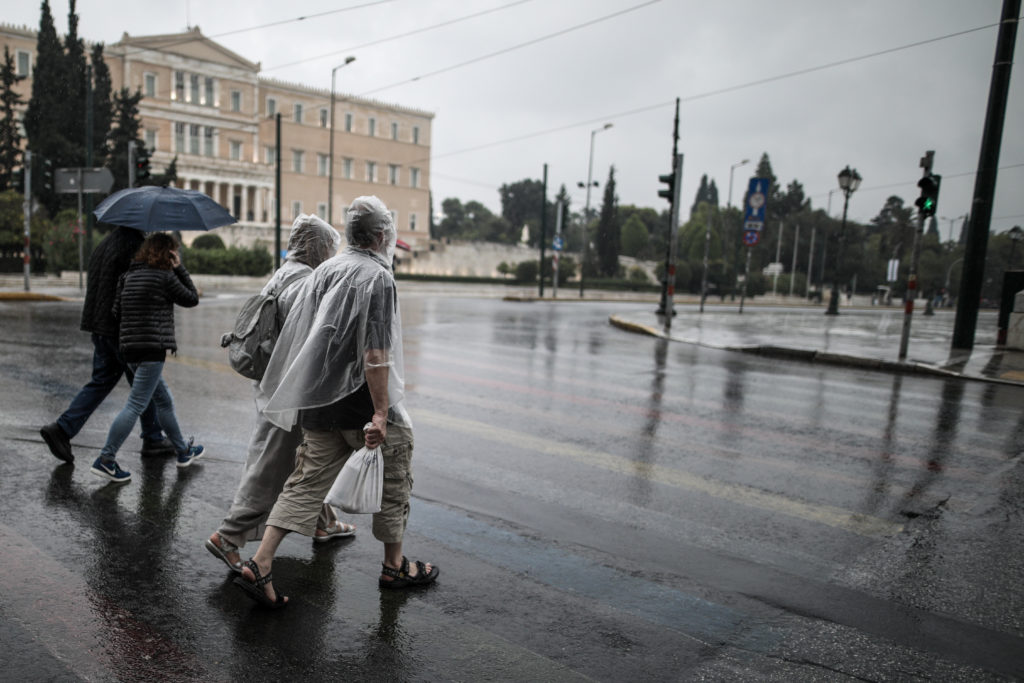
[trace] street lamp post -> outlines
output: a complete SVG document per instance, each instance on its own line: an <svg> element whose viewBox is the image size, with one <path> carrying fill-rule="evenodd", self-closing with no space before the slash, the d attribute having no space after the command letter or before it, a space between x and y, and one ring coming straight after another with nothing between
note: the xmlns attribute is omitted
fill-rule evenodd
<svg viewBox="0 0 1024 683"><path fill-rule="evenodd" d="M731 208L731 200L733 184L733 173L735 169L748 163L749 163L749 159L745 159L735 164L732 164L730 168L729 193L728 195L727 208Z"/></svg>
<svg viewBox="0 0 1024 683"><path fill-rule="evenodd" d="M1015 226L1008 231L1008 233L1011 239L1011 250L1008 265L1008 270L1013 270L1014 254L1017 243L1024 237L1024 230L1019 226Z"/></svg>
<svg viewBox="0 0 1024 683"><path fill-rule="evenodd" d="M839 186L844 195L844 206L842 219L836 247L834 282L826 315L838 315L840 276L843 244L846 224L849 198L858 188L862 179L855 169L851 169L848 165L838 175Z"/></svg>
<svg viewBox="0 0 1024 683"><path fill-rule="evenodd" d="M949 237L949 242L953 242L953 233L955 222L960 219L967 218L967 213L959 216L951 218L945 217L941 217L941 220L945 220L950 222ZM940 236L940 242L941 240L941 234Z"/></svg>
<svg viewBox="0 0 1024 683"><path fill-rule="evenodd" d="M582 227L582 233L583 241L581 253L580 274L580 298L583 298L584 292L584 265L586 260L588 247L587 226L589 218L591 188L593 184L592 174L594 143L595 135L614 126L609 122L602 127L591 131L591 136L588 166L588 175L586 189L586 195L583 226Z"/></svg>
<svg viewBox="0 0 1024 683"><path fill-rule="evenodd" d="M353 56L347 56L344 63L332 68L331 75L330 114L329 151L328 178L328 200L327 223L333 225L333 184L334 162L335 96L335 80L336 72L357 59Z"/></svg>

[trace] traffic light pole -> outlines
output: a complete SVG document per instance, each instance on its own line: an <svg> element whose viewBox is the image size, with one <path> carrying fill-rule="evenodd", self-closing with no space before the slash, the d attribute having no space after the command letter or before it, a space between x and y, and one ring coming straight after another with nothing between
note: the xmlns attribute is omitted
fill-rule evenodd
<svg viewBox="0 0 1024 683"><path fill-rule="evenodd" d="M656 312L659 315L664 315L668 309L669 303L669 297L668 293L669 289L668 270L669 264L672 258L672 236L673 227L670 223L669 229L670 241L666 246L665 269L665 274L663 279L661 296L659 306ZM672 162L674 167L676 157L678 153L679 127L679 112L680 98L676 97L675 114L673 132L673 139ZM670 205L670 214L673 209Z"/></svg>
<svg viewBox="0 0 1024 683"><path fill-rule="evenodd" d="M912 253L905 296L905 310L898 357L898 361L904 361L907 356L908 345L915 300L917 296L917 276L926 210L925 206L919 206L917 220L917 227L914 235ZM923 170L922 177L922 183L930 177L934 158L934 151L927 151L920 161L920 165ZM934 216L936 205L932 203L929 209ZM926 193L925 188L921 190Z"/></svg>
<svg viewBox="0 0 1024 683"><path fill-rule="evenodd" d="M31 248L31 184L32 154L31 150L25 150L23 157L24 200L23 205L24 227L24 252L23 256L24 288L26 292L30 291Z"/></svg>
<svg viewBox="0 0 1024 683"><path fill-rule="evenodd" d="M676 154L673 166L673 178L674 176L672 207L670 215L670 231L669 256L666 271L666 298L664 311L665 323L665 330L669 331L674 315L674 293L677 250L677 239L679 223L679 210L682 179L683 159L683 154Z"/></svg>

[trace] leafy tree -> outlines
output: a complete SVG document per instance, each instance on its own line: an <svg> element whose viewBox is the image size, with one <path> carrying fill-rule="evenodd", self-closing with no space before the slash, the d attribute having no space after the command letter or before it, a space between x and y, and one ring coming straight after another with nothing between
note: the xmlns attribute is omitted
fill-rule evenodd
<svg viewBox="0 0 1024 683"><path fill-rule="evenodd" d="M60 112L63 123L62 130L69 144L72 159L78 159L77 163L69 164L73 166L84 165L86 104L88 84L86 77L86 56L84 42L77 34L78 16L75 11L77 0L69 0L68 33L65 38L64 66L62 75L63 89L62 106Z"/></svg>
<svg viewBox="0 0 1024 683"><path fill-rule="evenodd" d="M515 243L516 239L508 223L502 218L493 214L486 206L476 201L470 201L464 205L457 198L447 198L442 203L443 219L436 229L440 239L476 240L509 243Z"/></svg>
<svg viewBox="0 0 1024 683"><path fill-rule="evenodd" d="M643 220L634 212L626 221L623 225L621 233L622 253L628 256L636 258L646 250L649 242L649 234Z"/></svg>
<svg viewBox="0 0 1024 683"><path fill-rule="evenodd" d="M145 159L144 166L149 168L148 155L144 141L138 136L141 126L138 105L142 97L141 90L131 94L127 88L122 88L114 97L114 115L115 123L108 136L109 155L107 159L107 166L115 177L112 192L129 187L128 166L128 144L135 143L137 159Z"/></svg>
<svg viewBox="0 0 1024 683"><path fill-rule="evenodd" d="M174 157L163 173L150 176L150 184L157 186L169 186L173 184L177 181L177 155Z"/></svg>
<svg viewBox="0 0 1024 683"><path fill-rule="evenodd" d="M211 249L222 250L226 248L224 242L218 235L211 233L205 233L198 236L192 241L191 248L194 249Z"/></svg>
<svg viewBox="0 0 1024 683"><path fill-rule="evenodd" d="M104 57L104 47L102 43L97 43L92 47L91 60L93 79L93 123L92 146L92 165L97 166L105 165L108 154L107 138L110 132L113 119L112 89L110 72Z"/></svg>
<svg viewBox="0 0 1024 683"><path fill-rule="evenodd" d="M692 217L700 203L704 202L716 207L718 206L718 192L714 180L708 181L707 173L702 176L700 185L690 212L691 217Z"/></svg>
<svg viewBox="0 0 1024 683"><path fill-rule="evenodd" d="M502 207L502 216L515 231L517 236L524 225L529 226L529 246L538 246L540 238L540 228L542 203L547 210L547 201L543 198L544 184L539 180L524 179L510 184L503 184L499 190Z"/></svg>
<svg viewBox="0 0 1024 683"><path fill-rule="evenodd" d="M605 277L616 277L619 269L619 263L618 259L621 245L621 233L617 218L617 204L618 200L615 191L614 165L612 166L605 186L596 237L596 249L598 257L598 272Z"/></svg>
<svg viewBox="0 0 1024 683"><path fill-rule="evenodd" d="M879 235L878 254L885 259L895 258L903 261L904 254L909 252L912 247L916 227L913 220L913 209L904 206L903 200L897 196L890 196L885 203L877 216L871 219L872 231Z"/></svg>
<svg viewBox="0 0 1024 683"><path fill-rule="evenodd" d="M0 71L0 142L0 191L14 189L16 169L20 166L22 142L16 119L16 109L23 101L14 86L25 77L17 75L13 58L6 45L4 51L4 61Z"/></svg>
<svg viewBox="0 0 1024 683"><path fill-rule="evenodd" d="M44 178L43 169L74 165L69 144L64 134L64 128L67 117L63 114L65 107L65 97L62 87L65 83L64 70L65 62L63 49L56 32L48 0L42 0L40 26L37 35L36 59L33 73L32 90L24 118L24 124L29 147L34 152L33 163L33 192L52 217L57 213L61 199L52 186L47 187Z"/></svg>

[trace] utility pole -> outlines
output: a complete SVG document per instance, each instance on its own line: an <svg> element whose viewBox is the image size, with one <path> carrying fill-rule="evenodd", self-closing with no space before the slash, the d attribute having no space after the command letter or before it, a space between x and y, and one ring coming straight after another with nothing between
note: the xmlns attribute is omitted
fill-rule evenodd
<svg viewBox="0 0 1024 683"><path fill-rule="evenodd" d="M548 170L548 165L545 163L543 167L543 178L541 204L541 225L540 248L539 287L539 298L543 299L544 293L544 281L545 277L544 268L544 264L546 236L546 194Z"/></svg>
<svg viewBox="0 0 1024 683"><path fill-rule="evenodd" d="M799 237L799 225L796 225L794 238L793 255L790 280L789 297L792 298L794 291L795 279L797 264L798 245Z"/></svg>
<svg viewBox="0 0 1024 683"><path fill-rule="evenodd" d="M659 315L667 314L672 315L675 311L670 311L668 270L672 257L672 242L675 226L670 224L669 229L669 242L666 246L665 272L659 306L656 312ZM672 165L674 170L678 152L679 130L679 112L680 98L676 97L673 133ZM673 200L664 193L671 191L671 187L659 192L659 195L670 199L670 216L674 209ZM674 287L674 280L672 286Z"/></svg>
<svg viewBox="0 0 1024 683"><path fill-rule="evenodd" d="M928 150L920 161L920 166L923 170L922 178L919 184L922 189L922 196L917 201L918 206L917 225L913 239L912 254L905 297L905 309L898 360L902 361L906 359L915 298L917 297L917 275L925 217L934 214L936 206L938 183L934 185L936 197L925 197L930 191L931 185L928 180L933 177L931 172L934 159L934 151Z"/></svg>
<svg viewBox="0 0 1024 683"><path fill-rule="evenodd" d="M808 259L807 278L805 289L805 298L809 299L810 293L810 288L812 283L813 277L814 248L816 232L816 226L812 226L812 233L810 243Z"/></svg>
<svg viewBox="0 0 1024 683"><path fill-rule="evenodd" d="M281 255L281 113L277 112L275 118L276 123L275 140L275 162L276 166L275 175L275 252L274 256L275 270L280 267Z"/></svg>
<svg viewBox="0 0 1024 683"><path fill-rule="evenodd" d="M668 285L666 292L665 325L666 332L670 329L674 313L674 305L673 301L675 281L675 266L677 251L676 245L678 232L681 183L682 185L683 154L677 154L674 160L672 178L673 176L673 192L672 209L670 215L671 224L669 250L669 258L666 270L666 278Z"/></svg>
<svg viewBox="0 0 1024 683"><path fill-rule="evenodd" d="M964 258L952 342L952 349L969 350L973 348L980 301L993 200L1013 61L1018 19L1021 9L1021 0L1004 0L994 62L972 205L967 231Z"/></svg>
<svg viewBox="0 0 1024 683"><path fill-rule="evenodd" d="M24 291L30 291L31 247L30 229L31 221L31 182L32 154L31 150L25 150L23 157L23 170L24 192L23 210L24 224L24 249L23 260L24 282Z"/></svg>
<svg viewBox="0 0 1024 683"><path fill-rule="evenodd" d="M711 208L709 204L707 207L708 211L707 215L705 239L705 246L703 260L703 268L701 292L700 307L700 312L703 313L704 309L704 305L707 295L707 277L709 250L711 227Z"/></svg>

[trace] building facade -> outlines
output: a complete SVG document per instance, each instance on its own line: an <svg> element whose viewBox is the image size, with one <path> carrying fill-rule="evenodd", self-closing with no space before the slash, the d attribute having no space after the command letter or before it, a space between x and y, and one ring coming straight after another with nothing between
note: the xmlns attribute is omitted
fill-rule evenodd
<svg viewBox="0 0 1024 683"><path fill-rule="evenodd" d="M355 196L378 195L393 212L399 239L408 244L413 255L428 249L431 113L340 93L335 93L333 175L331 179L331 93L327 90L260 77L260 66L223 47L194 28L183 33L136 37L124 34L118 42L103 48L114 92L123 87L143 93L140 105L141 130L154 172L162 172L176 157L178 186L203 191L231 212L239 222L216 231L230 245L274 244L277 223L276 178L280 162L280 218L284 243L291 223L299 213L316 214L343 230L345 210ZM30 96L36 41L35 30L0 24L0 40L10 50L19 73L28 77L18 85L26 102ZM333 186L332 201L328 202L328 185ZM184 234L187 243L195 235Z"/></svg>

